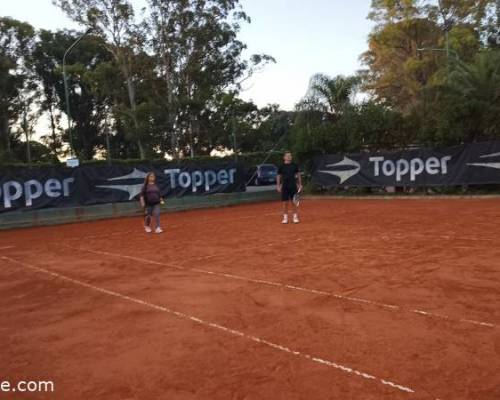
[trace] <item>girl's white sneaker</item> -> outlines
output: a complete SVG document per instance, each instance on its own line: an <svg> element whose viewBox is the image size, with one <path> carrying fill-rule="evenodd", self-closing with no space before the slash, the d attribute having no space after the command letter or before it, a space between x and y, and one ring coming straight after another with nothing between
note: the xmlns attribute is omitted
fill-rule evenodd
<svg viewBox="0 0 500 400"><path fill-rule="evenodd" d="M147 233L151 233L152 231L151 227L147 226L145 228L145 232Z"/></svg>
<svg viewBox="0 0 500 400"><path fill-rule="evenodd" d="M163 233L163 231L161 227L157 227L155 231L155 233L159 234L162 233Z"/></svg>

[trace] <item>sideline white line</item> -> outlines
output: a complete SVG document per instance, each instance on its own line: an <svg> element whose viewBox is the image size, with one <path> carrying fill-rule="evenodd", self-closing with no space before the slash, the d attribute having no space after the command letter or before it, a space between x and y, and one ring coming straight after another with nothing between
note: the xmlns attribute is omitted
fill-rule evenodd
<svg viewBox="0 0 500 400"><path fill-rule="evenodd" d="M416 393L413 389L375 376L331 361L313 356L261 338L236 330L187 314L136 298L106 289L39 267L16 260L9 257L2 256L1 258L12 263L20 265L31 270L51 276L98 292L134 303L142 305L152 309L170 314L182 319L189 320L198 324L209 327L252 341L295 356L300 358L307 359L316 363L328 366L341 371L358 376L367 380L374 380L383 385L392 387L400 391L408 393Z"/></svg>
<svg viewBox="0 0 500 400"><path fill-rule="evenodd" d="M0 247L0 250L6 250L14 248L16 246L3 246L5 247Z"/></svg>
<svg viewBox="0 0 500 400"><path fill-rule="evenodd" d="M441 319L457 323L464 323L496 329L497 325L492 323L461 318L455 318L445 315L413 309L406 309L400 306L392 304L388 304L369 300L355 297L345 296L325 291L302 287L270 281L250 278L232 274L220 272L216 272L197 268L187 268L173 264L149 260L137 257L102 251L79 248L65 245L69 249L91 253L99 255L103 255L131 260L147 264L162 266L173 269L186 271L190 271L213 276L216 276L258 284L277 287L297 291L336 298L336 299L379 307L393 311L406 312L428 317Z"/></svg>
<svg viewBox="0 0 500 400"><path fill-rule="evenodd" d="M240 250L246 251L257 250L264 248L274 247L279 246L285 246L285 243L281 242L276 242L278 243L268 243L255 246L247 247L246 247ZM196 257L192 259L184 260L182 261L201 261L219 257L225 255L222 253L216 253L214 254L208 255L200 257ZM302 238L298 238L296 239L287 241L286 245L289 245L302 241Z"/></svg>

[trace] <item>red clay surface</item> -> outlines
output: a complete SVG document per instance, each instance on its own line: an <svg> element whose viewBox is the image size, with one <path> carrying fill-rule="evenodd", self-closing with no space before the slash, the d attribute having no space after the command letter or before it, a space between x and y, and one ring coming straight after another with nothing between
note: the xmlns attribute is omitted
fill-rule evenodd
<svg viewBox="0 0 500 400"><path fill-rule="evenodd" d="M303 203L302 224L281 226L278 203L163 215L165 235L146 235L139 219L126 219L34 229L0 232L0 381L49 380L55 382L54 394L0 393L0 399L129 400L182 399L363 399L500 400L500 200L473 200L339 201L321 200Z"/></svg>

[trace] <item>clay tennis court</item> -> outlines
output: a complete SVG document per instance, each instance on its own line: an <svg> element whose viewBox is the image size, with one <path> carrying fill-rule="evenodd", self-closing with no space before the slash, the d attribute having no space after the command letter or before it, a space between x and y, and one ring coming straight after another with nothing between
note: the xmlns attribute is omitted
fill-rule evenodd
<svg viewBox="0 0 500 400"><path fill-rule="evenodd" d="M5 399L180 399L380 399L500 400L500 199L438 200L313 200L302 203L302 224L281 226L278 203L163 215L165 235L148 235L142 232L140 217L43 228L0 232L0 378L14 382L21 379L54 381L55 391L49 394L0 394Z"/></svg>

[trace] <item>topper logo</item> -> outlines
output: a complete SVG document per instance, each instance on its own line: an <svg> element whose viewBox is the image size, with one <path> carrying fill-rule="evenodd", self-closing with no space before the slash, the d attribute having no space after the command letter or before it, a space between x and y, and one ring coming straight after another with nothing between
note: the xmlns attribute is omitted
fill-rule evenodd
<svg viewBox="0 0 500 400"><path fill-rule="evenodd" d="M337 168L337 170L321 170L317 172L331 175L336 176L340 178L340 184L342 184L360 172L362 166L356 161L352 160L345 156L342 161L334 164L329 164L325 166L328 168ZM339 167L344 168L346 167L350 169L339 169Z"/></svg>
<svg viewBox="0 0 500 400"><path fill-rule="evenodd" d="M383 157L371 157L368 161L375 163L374 170L374 176L380 176L380 171L384 176L388 177L396 175L396 181L400 182L404 176L410 174L410 181L415 181L417 176L418 176L425 172L430 175L434 175L441 174L446 175L448 172L448 163L452 158L451 156L447 156L440 159L436 157L432 157L425 160L418 158L414 158L409 161L405 159L400 159L395 161L387 160Z"/></svg>
<svg viewBox="0 0 500 400"><path fill-rule="evenodd" d="M180 172L180 169L168 169L164 170L164 173L169 176L171 188L173 189L179 186L185 189L191 187L193 192L197 192L199 187L200 188L204 187L205 191L210 191L211 186L217 184L222 185L233 184L235 181L236 168L228 169L223 169L218 171L208 170L203 171L197 170L190 172Z"/></svg>
<svg viewBox="0 0 500 400"><path fill-rule="evenodd" d="M466 164L469 166L478 167L491 168L496 169L500 169L500 163L499 161L495 161L491 162L485 161L487 162L482 162L470 163ZM480 156L481 159L484 159L497 158L500 156L500 152L496 153L488 154Z"/></svg>
<svg viewBox="0 0 500 400"><path fill-rule="evenodd" d="M5 182L0 189L0 199L3 199L3 205L5 209L12 208L12 203L24 197L24 203L27 208L33 205L33 201L44 195L51 198L68 197L70 194L70 185L75 182L73 177L61 180L55 179L49 179L43 183L36 180L29 180L22 183L13 180Z"/></svg>

